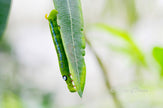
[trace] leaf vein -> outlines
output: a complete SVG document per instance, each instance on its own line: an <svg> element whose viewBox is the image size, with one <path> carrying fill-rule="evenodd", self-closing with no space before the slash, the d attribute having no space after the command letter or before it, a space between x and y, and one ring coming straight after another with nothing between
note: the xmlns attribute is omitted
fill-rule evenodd
<svg viewBox="0 0 163 108"><path fill-rule="evenodd" d="M78 65L77 61L79 61L77 59L75 45L74 39L74 35L73 31L74 33L73 29L72 18L70 6L69 0L67 0L67 4L69 12L70 21L71 25L71 31L72 43L74 47L73 49L74 49L75 63L76 63L77 71L78 75L77 73L78 77L77 75L78 79L76 80L79 80L79 74Z"/></svg>

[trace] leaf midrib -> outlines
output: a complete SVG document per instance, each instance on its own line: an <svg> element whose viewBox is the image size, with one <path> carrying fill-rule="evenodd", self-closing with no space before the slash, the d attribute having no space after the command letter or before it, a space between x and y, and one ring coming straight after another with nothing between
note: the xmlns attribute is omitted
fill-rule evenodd
<svg viewBox="0 0 163 108"><path fill-rule="evenodd" d="M71 34L73 46L74 46L75 46L74 37L73 33L74 35L73 29L72 18L70 6L69 0L65 0L67 1L68 10L70 19L71 27ZM75 63L76 63L77 71L78 74L77 75L78 78L77 79L79 83L79 74L78 65L77 60L78 62L76 55L76 48L75 47L72 49L74 49Z"/></svg>

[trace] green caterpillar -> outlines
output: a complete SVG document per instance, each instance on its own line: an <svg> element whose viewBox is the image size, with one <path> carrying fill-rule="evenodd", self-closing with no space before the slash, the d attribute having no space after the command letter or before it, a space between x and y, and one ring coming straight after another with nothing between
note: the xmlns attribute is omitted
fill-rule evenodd
<svg viewBox="0 0 163 108"><path fill-rule="evenodd" d="M54 10L51 11L48 17L47 14L45 16L47 20L48 18L50 29L52 36L55 47L58 57L60 69L63 79L66 81L67 85L68 88L70 92L76 92L76 89L72 82L73 80L71 79L71 75L69 69L69 67L67 59L64 48L62 41L60 32L60 28L57 23L57 17L58 11L54 9Z"/></svg>

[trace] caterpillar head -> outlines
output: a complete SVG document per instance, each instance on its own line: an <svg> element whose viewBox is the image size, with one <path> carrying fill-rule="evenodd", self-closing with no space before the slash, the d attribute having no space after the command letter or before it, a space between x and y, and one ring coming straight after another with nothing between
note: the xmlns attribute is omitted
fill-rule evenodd
<svg viewBox="0 0 163 108"><path fill-rule="evenodd" d="M49 17L48 14L45 14L45 18L48 20L53 20L57 18L58 11L54 9L50 12Z"/></svg>

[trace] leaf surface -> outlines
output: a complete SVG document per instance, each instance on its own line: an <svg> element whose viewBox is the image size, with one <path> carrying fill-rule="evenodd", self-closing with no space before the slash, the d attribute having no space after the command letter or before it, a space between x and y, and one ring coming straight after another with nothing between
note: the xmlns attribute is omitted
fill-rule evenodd
<svg viewBox="0 0 163 108"><path fill-rule="evenodd" d="M153 56L157 62L160 66L161 68L160 75L163 79L163 48L159 47L154 47L153 50Z"/></svg>
<svg viewBox="0 0 163 108"><path fill-rule="evenodd" d="M119 47L118 51L119 50L124 51L126 52L126 50L128 54L129 52L132 57L133 57L134 61L135 61L143 65L144 66L146 66L146 62L143 54L136 44L135 43L131 37L131 36L127 31L119 29L119 28L112 27L108 25L102 23L99 23L95 24L95 27L108 32L109 33L113 36L123 39L123 40L126 44L127 42L125 50L123 49L125 48Z"/></svg>
<svg viewBox="0 0 163 108"><path fill-rule="evenodd" d="M2 36L6 27L8 17L11 3L11 0L0 0L0 38Z"/></svg>

